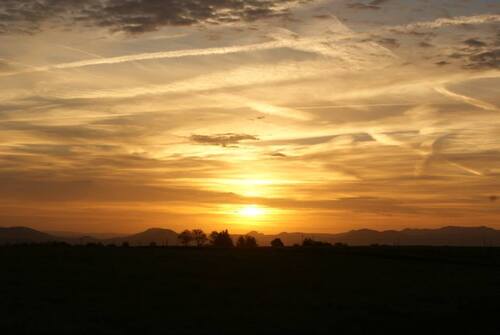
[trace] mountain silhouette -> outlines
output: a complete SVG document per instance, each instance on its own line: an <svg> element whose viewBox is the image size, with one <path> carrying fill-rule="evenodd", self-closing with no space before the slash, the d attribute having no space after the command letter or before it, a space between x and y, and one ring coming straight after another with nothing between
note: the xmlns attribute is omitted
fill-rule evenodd
<svg viewBox="0 0 500 335"><path fill-rule="evenodd" d="M500 246L500 230L496 230L488 227L461 227L450 226L436 229L411 229L379 231L367 229L353 230L348 232L335 234L313 234L297 232L293 233L284 232L276 235L267 235L256 232L250 232L249 234L257 239L260 245L269 245L270 241L276 238L280 238L286 245L301 244L305 238L309 238L320 241L332 243L345 243L351 245L369 245L374 244L397 245L419 245L442 246Z"/></svg>
<svg viewBox="0 0 500 335"><path fill-rule="evenodd" d="M301 244L304 239L309 238L314 240L332 243L344 243L352 246L377 244L390 245L418 245L441 246L500 246L500 231L487 227L463 227L449 226L436 229L411 229L379 231L368 229L353 230L348 232L335 234L320 233L284 232L273 235L264 234L254 231L244 235L254 236L260 246L269 246L271 241L276 238L281 239L285 245ZM25 227L0 228L0 244L31 243L42 243L57 241L75 244L100 243L121 245L126 242L133 246L144 246L154 243L158 245L179 245L178 234L174 230L159 228L152 228L136 234L111 238L97 238L93 236L61 236L53 234L49 234ZM235 241L241 235L233 234L232 237Z"/></svg>
<svg viewBox="0 0 500 335"><path fill-rule="evenodd" d="M168 229L156 228L151 228L146 231L131 235L117 238L107 239L102 242L116 244L129 243L130 245L141 246L149 245L152 243L159 245L177 245L178 243L177 233L172 230Z"/></svg>
<svg viewBox="0 0 500 335"><path fill-rule="evenodd" d="M103 240L115 238L126 236L128 234L110 233L100 233L90 232L86 233L70 231L62 231L52 230L50 231L45 231L45 233L47 233L53 236L62 237L66 238L71 239L86 237L92 238L100 240Z"/></svg>
<svg viewBox="0 0 500 335"><path fill-rule="evenodd" d="M0 227L0 244L5 244L28 243L44 243L48 242L61 240L61 238L45 233L26 227L10 227L4 228Z"/></svg>

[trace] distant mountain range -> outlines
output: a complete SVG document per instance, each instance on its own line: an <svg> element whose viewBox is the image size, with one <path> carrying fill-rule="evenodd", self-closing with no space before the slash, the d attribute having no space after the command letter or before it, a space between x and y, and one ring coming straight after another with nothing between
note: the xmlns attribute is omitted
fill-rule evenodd
<svg viewBox="0 0 500 335"><path fill-rule="evenodd" d="M59 233L55 232L49 233L42 232L26 227L8 227L4 228L0 227L0 244L40 243L55 242L64 242L72 244L83 244L94 243L113 244L120 245L126 242L130 245L140 246L141 245L149 245L152 243L159 245L178 245L177 233L168 229L152 228L137 234L122 236L115 234L104 234L88 235L71 232L63 232Z"/></svg>
<svg viewBox="0 0 500 335"><path fill-rule="evenodd" d="M350 245L370 245L374 244L395 245L420 245L443 246L500 246L500 230L496 230L488 227L461 227L450 226L436 229L412 229L379 231L367 229L355 230L343 233L333 234L282 233L275 235L266 235L255 232L248 233L255 237L261 245L269 245L270 241L275 238L279 238L287 245L299 244L306 238L332 243L344 243Z"/></svg>
<svg viewBox="0 0 500 335"><path fill-rule="evenodd" d="M500 230L484 227L458 227L450 226L437 229L412 229L379 231L366 229L356 230L338 234L288 233L284 232L276 235L269 235L253 232L246 234L255 237L260 246L269 246L271 241L276 238L280 238L285 245L301 244L306 237L319 241L333 243L345 243L349 245L370 245L374 244L395 245L421 245L444 246L500 246ZM137 234L109 238L105 235L95 236L79 235L75 233L67 234L47 233L24 227L0 228L0 244L63 242L74 244L99 243L120 245L126 242L132 246L156 244L161 245L178 245L177 232L168 229L153 228ZM232 235L234 240L241 235Z"/></svg>

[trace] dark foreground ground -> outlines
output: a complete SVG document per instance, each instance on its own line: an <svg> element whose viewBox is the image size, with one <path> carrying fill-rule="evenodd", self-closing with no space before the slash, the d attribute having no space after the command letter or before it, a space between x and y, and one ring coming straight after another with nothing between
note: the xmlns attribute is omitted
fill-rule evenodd
<svg viewBox="0 0 500 335"><path fill-rule="evenodd" d="M146 334L348 334L410 333L433 334L500 334L500 250L489 248L369 248L304 248L229 250L217 249L38 246L0 247L0 334L123 334L127 333Z"/></svg>

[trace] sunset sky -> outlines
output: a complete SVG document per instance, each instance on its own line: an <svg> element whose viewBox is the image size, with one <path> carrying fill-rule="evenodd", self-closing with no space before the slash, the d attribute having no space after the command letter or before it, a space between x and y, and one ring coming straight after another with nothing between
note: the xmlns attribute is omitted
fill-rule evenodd
<svg viewBox="0 0 500 335"><path fill-rule="evenodd" d="M369 1L315 0L1 0L0 11L0 226L27 226L44 230L99 232L136 232L153 226L180 230L187 228L224 229L239 233L255 230L269 234L285 231L336 232L362 228L384 229L431 228L452 225L500 227L500 117L500 4L498 0L375 0Z"/></svg>

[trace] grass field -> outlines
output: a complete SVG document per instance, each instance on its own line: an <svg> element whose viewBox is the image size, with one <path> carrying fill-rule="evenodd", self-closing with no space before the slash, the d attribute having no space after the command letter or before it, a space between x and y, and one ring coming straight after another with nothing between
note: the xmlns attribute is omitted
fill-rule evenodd
<svg viewBox="0 0 500 335"><path fill-rule="evenodd" d="M327 334L417 333L426 334L500 334L499 310L500 302L500 248L451 248L383 247L247 249L124 247L34 245L0 247L0 292L1 334L57 334L122 334L126 333L157 334Z"/></svg>

